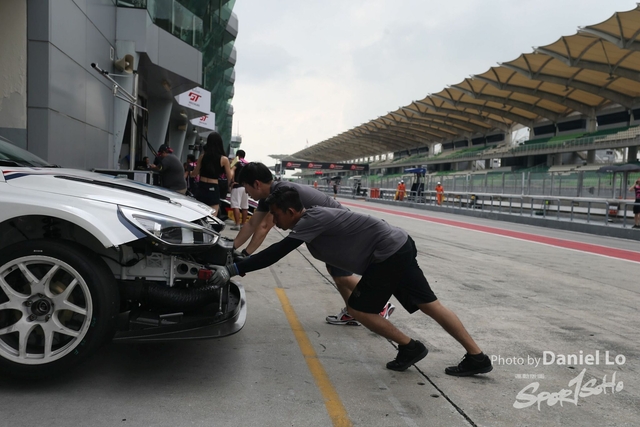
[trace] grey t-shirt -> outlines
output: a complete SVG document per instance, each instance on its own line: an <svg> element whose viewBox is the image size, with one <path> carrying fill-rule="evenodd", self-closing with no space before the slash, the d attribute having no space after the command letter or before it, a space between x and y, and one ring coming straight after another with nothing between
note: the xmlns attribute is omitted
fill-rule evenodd
<svg viewBox="0 0 640 427"><path fill-rule="evenodd" d="M317 189L307 186L285 181L274 181L271 185L270 190L272 194L278 187L293 188L298 192L304 208L308 209L315 206L321 206L347 210L341 204ZM257 212L269 212L269 207L264 198L258 201Z"/></svg>
<svg viewBox="0 0 640 427"><path fill-rule="evenodd" d="M370 264L384 261L400 249L407 241L408 235L404 230L391 226L381 219L343 209L316 207L307 210L291 231L288 237L304 241L311 254L316 258L330 265L359 274L363 273Z"/></svg>
<svg viewBox="0 0 640 427"><path fill-rule="evenodd" d="M169 154L161 159L162 168L160 172L162 180L162 186L175 191L179 190L183 190L187 188L186 180L184 175L185 171L183 166L179 159L173 155Z"/></svg>

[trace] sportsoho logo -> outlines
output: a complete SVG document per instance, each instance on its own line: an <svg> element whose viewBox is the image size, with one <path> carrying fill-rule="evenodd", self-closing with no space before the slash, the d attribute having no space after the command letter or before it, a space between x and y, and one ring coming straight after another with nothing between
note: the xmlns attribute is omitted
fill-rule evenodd
<svg viewBox="0 0 640 427"><path fill-rule="evenodd" d="M517 393L513 407L517 409L523 409L536 405L539 412L543 403L550 407L559 404L563 407L565 403L578 406L580 399L596 396L619 393L624 389L624 383L616 377L617 371L603 375L602 379L596 378L587 379L587 368L583 368L578 375L568 381L567 388L563 388L557 391L551 391L541 390L541 382L535 381L527 385ZM542 366L565 366L569 367L582 366L598 366L602 365L613 368L626 364L626 357L622 354L613 355L610 351L583 352L581 349L577 354L557 354L551 351L543 351L542 357L529 356L523 357L505 357L498 355L491 355L492 363L500 365L528 366L531 370ZM545 375L540 373L528 373L524 374L516 374L516 379L545 379Z"/></svg>

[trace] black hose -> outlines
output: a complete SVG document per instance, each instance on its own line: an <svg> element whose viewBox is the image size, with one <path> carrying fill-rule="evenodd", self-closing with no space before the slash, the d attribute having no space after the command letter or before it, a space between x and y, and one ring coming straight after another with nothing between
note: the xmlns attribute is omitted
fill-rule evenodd
<svg viewBox="0 0 640 427"><path fill-rule="evenodd" d="M120 294L125 299L135 301L157 307L179 310L193 310L204 306L213 302L218 302L220 295L219 291L220 287L212 284L202 287L186 289L182 288L174 288L150 282L142 282L126 283L120 282Z"/></svg>

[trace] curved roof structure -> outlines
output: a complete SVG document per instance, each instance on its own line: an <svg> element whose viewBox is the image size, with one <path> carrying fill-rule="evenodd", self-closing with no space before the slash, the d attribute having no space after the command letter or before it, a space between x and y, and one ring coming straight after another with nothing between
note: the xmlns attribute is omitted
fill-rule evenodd
<svg viewBox="0 0 640 427"><path fill-rule="evenodd" d="M438 143L468 139L498 132L510 132L516 126L533 127L536 123L547 121L555 123L573 114L593 119L599 111L611 106L622 106L630 110L640 104L640 6L631 11L615 13L611 18L599 24L579 28L577 34L563 37L549 45L535 48L533 53L523 54L516 59L499 65L396 110L293 154L293 157L321 161L339 161L432 145Z"/></svg>

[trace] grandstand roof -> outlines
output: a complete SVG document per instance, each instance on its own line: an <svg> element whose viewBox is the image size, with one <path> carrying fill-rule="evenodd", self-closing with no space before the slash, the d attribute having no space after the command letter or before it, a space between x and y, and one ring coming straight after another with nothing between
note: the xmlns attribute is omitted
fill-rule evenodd
<svg viewBox="0 0 640 427"><path fill-rule="evenodd" d="M607 107L619 105L630 109L640 104L640 5L630 12L618 12L602 23L579 28L576 35L562 37L550 45L534 48L534 53L526 53L511 61L502 63L481 74L475 75L398 109L293 154L297 158L321 161L338 161L427 146L434 143L452 141L499 132L509 132L516 126L533 127L536 123L548 120L555 123L572 114L595 118L596 113Z"/></svg>

